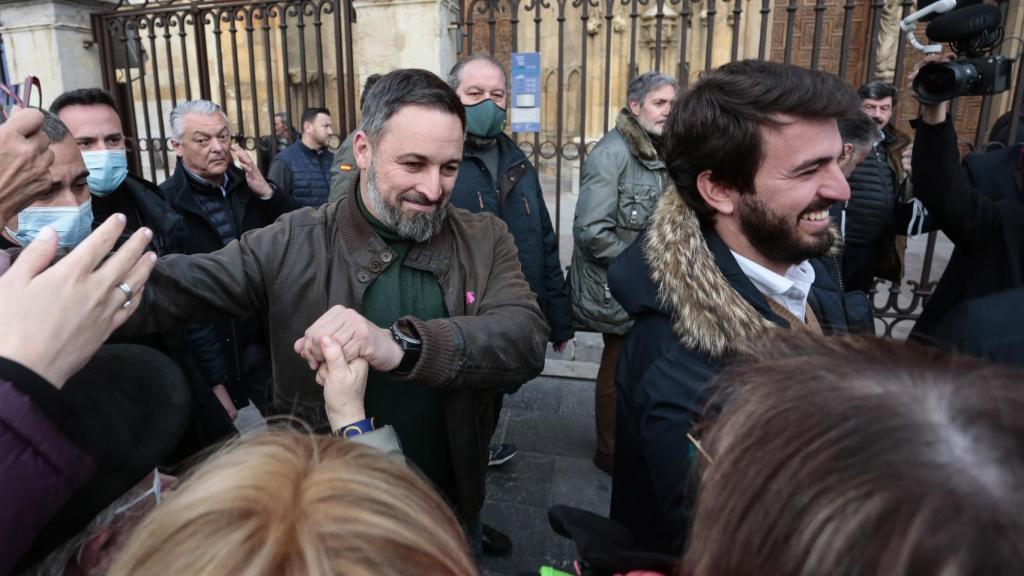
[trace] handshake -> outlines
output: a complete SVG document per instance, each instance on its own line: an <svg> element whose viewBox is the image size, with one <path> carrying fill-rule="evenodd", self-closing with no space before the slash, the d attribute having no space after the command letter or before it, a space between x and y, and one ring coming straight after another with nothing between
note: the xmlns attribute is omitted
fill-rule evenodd
<svg viewBox="0 0 1024 576"><path fill-rule="evenodd" d="M324 389L326 410L332 430L337 430L347 425L366 418L363 402L369 367L381 372L389 372L399 367L404 355L404 351L386 329L378 327L354 310L336 304L319 318L294 344L294 351L307 362L311 370L316 371L316 380Z"/></svg>

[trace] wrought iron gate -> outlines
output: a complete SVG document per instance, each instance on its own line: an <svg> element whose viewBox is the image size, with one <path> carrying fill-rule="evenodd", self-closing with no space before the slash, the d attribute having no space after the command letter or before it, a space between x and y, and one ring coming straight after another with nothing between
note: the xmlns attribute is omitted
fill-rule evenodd
<svg viewBox="0 0 1024 576"><path fill-rule="evenodd" d="M159 183L170 175L174 158L170 145L169 111L180 101L198 98L210 99L222 105L230 120L232 132L242 138L247 149L255 150L262 136L274 133L274 113L285 112L292 123L310 106L329 108L335 120L336 133L343 135L355 125L355 79L353 68L351 0L283 0L258 2L223 0L196 1L174 0L123 0L114 11L93 16L93 28L103 56L104 87L115 96L125 127L129 151L136 171Z"/></svg>
<svg viewBox="0 0 1024 576"><path fill-rule="evenodd" d="M901 89L907 72L922 58L899 33L897 22L915 9L915 0L463 0L462 53L488 52L507 62L509 52L534 51L542 53L542 125L540 133L513 135L555 191L554 219L557 232L562 233L563 202L577 189L580 167L588 152L609 127L624 102L626 83L641 72L656 70L677 76L684 87L703 70L742 58L769 59L836 73L855 86L877 78L892 81ZM935 260L937 235L929 234L919 272L899 286L882 286L874 297L880 332L900 336L910 329L942 270ZM962 98L955 104L958 132L974 147L981 148L996 114L1021 99L1004 96ZM915 100L905 96L893 119L909 133L908 121L917 115ZM987 0L1001 7L1005 23L1011 7L1011 0ZM1016 94L1023 94L1024 66L1018 65ZM1008 54L1017 52L1015 40L1006 40L1003 48ZM939 242L938 253L945 253L949 247ZM569 250L561 249L564 265Z"/></svg>

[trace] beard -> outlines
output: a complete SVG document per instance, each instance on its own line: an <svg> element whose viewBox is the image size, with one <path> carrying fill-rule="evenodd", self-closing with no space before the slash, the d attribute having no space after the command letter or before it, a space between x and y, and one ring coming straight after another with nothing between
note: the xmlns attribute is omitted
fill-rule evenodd
<svg viewBox="0 0 1024 576"><path fill-rule="evenodd" d="M422 194L411 191L403 192L397 197L394 205L388 203L380 192L376 179L375 160L372 156L367 172L367 189L369 200L372 210L381 222L403 239L420 243L427 242L439 233L446 220L446 208L441 202L433 203ZM434 205L435 209L430 212L407 214L401 210L401 201L407 201L423 205Z"/></svg>
<svg viewBox="0 0 1024 576"><path fill-rule="evenodd" d="M809 259L826 256L837 242L838 236L831 225L809 241L800 238L798 231L800 217L794 222L768 208L755 194L743 194L740 203L739 222L741 230L752 246L763 256L770 261L794 265ZM833 202L818 202L805 209L800 215L830 208Z"/></svg>

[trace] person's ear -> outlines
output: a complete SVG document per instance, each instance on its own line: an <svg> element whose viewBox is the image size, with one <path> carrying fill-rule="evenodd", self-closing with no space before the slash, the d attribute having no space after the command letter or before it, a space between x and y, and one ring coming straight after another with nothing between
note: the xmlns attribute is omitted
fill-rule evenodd
<svg viewBox="0 0 1024 576"><path fill-rule="evenodd" d="M635 116L639 116L640 112L641 104L640 102L633 100L635 101L629 101L627 105L631 113Z"/></svg>
<svg viewBox="0 0 1024 576"><path fill-rule="evenodd" d="M104 574L108 571L114 560L113 540L115 535L115 529L111 526L105 526L98 532L90 537L83 545L77 559L79 573L87 576Z"/></svg>
<svg viewBox="0 0 1024 576"><path fill-rule="evenodd" d="M170 141L173 150L178 157L182 157L181 147L181 143L175 139L171 139Z"/></svg>
<svg viewBox="0 0 1024 576"><path fill-rule="evenodd" d="M357 165L360 170L368 170L372 154L372 149L367 136L363 131L359 130L355 134L353 138L353 151Z"/></svg>
<svg viewBox="0 0 1024 576"><path fill-rule="evenodd" d="M710 170L705 170L698 175L696 183L698 192L706 204L718 213L725 214L731 214L735 211L738 192L715 181L714 177Z"/></svg>
<svg viewBox="0 0 1024 576"><path fill-rule="evenodd" d="M854 152L854 148L853 144L849 143L844 143L842 148L842 152L839 159L841 161L847 161L852 158Z"/></svg>

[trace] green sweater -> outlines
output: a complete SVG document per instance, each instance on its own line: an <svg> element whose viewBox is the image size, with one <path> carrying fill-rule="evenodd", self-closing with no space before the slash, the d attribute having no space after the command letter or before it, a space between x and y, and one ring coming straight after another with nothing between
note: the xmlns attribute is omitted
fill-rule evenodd
<svg viewBox="0 0 1024 576"><path fill-rule="evenodd" d="M398 381L389 375L370 369L365 396L365 408L368 416L373 416L378 426L388 424L394 427L401 442L405 457L423 472L451 502L455 502L456 490L443 408L444 392L409 382ZM364 205L361 195L356 191L360 209L378 235L398 256L385 268L364 294L362 314L379 327L387 328L402 316L410 315L422 320L448 317L441 287L436 277L429 272L405 266L403 262L413 243L399 237L371 214Z"/></svg>

